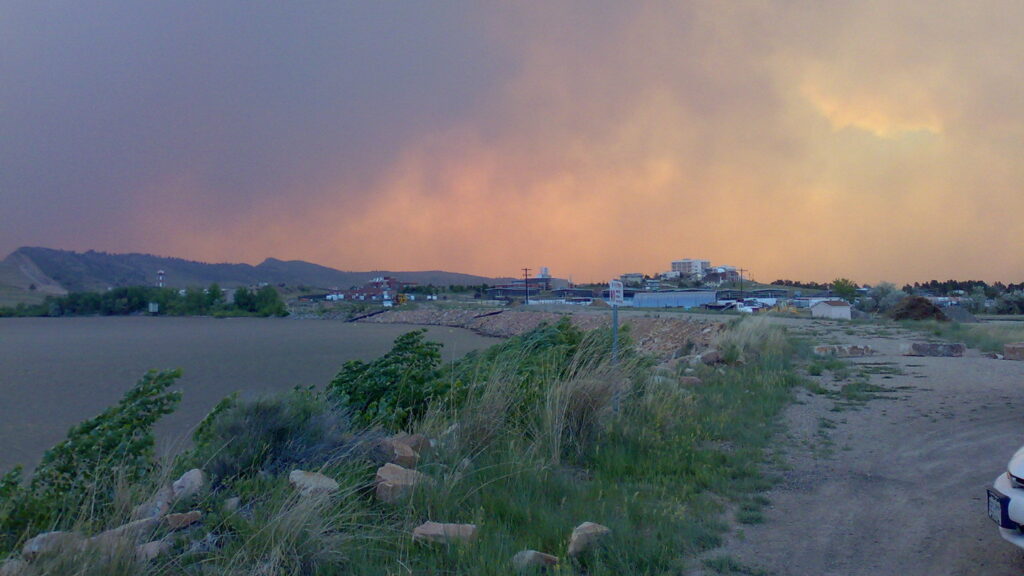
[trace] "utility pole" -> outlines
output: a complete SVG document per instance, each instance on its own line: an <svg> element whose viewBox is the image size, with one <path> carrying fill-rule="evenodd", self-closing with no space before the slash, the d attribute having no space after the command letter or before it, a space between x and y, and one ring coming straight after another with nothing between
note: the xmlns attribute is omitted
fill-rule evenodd
<svg viewBox="0 0 1024 576"><path fill-rule="evenodd" d="M741 268L739 269L740 277L739 275L740 285L740 289L739 287L741 294L743 291L743 273L747 271L749 271L745 269Z"/></svg>
<svg viewBox="0 0 1024 576"><path fill-rule="evenodd" d="M525 304L529 305L529 275L530 269L523 267L523 273L524 283L526 292L525 293Z"/></svg>

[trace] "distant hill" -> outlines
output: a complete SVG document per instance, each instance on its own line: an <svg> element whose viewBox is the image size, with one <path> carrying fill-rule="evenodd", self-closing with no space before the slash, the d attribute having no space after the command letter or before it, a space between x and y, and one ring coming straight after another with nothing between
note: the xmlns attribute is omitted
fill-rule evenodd
<svg viewBox="0 0 1024 576"><path fill-rule="evenodd" d="M456 285L493 284L507 280L443 271L371 271L361 272L343 271L303 261L285 261L269 258L257 265L225 263L215 264L144 254L115 254L94 251L78 252L37 247L22 247L10 254L0 265L0 300L6 293L25 292L40 299L43 294L70 291L93 291L122 286L156 284L158 270L165 271L165 285L170 287L205 286L215 282L226 288L253 285L264 282L293 288L301 286L316 290L341 289L362 285L377 276L390 276L406 282L440 285Z"/></svg>

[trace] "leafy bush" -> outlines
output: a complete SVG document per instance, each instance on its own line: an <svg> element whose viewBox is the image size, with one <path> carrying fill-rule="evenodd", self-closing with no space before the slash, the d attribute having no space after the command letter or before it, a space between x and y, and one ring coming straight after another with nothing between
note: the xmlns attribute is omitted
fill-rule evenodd
<svg viewBox="0 0 1024 576"><path fill-rule="evenodd" d="M201 467L209 473L214 483L223 483L253 475L259 472L278 473L299 466L317 466L332 459L347 448L350 434L350 420L346 411L324 400L312 390L297 388L286 394L244 402L232 396L219 403L194 432L195 448L184 458L179 468Z"/></svg>
<svg viewBox="0 0 1024 576"><path fill-rule="evenodd" d="M376 422L393 429L400 429L424 413L430 400L445 395L449 388L445 382L438 378L442 344L424 340L425 329L420 329L398 336L391 350L382 357L368 363L357 360L346 362L327 388L329 396L353 410L355 417L362 423Z"/></svg>
<svg viewBox="0 0 1024 576"><path fill-rule="evenodd" d="M155 467L153 425L164 415L173 412L181 397L181 392L167 390L181 375L180 370L150 371L115 405L96 417L75 426L69 431L67 439L46 452L27 487L21 484L21 469L17 468L0 479L0 537L3 545L14 545L27 531L66 526L73 522L82 508L87 505L94 510L103 510L113 502L117 484L143 482Z"/></svg>

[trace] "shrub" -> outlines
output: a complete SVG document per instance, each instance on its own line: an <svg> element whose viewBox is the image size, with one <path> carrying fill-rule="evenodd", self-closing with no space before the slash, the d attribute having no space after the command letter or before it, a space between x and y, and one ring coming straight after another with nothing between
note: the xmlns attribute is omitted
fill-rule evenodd
<svg viewBox="0 0 1024 576"><path fill-rule="evenodd" d="M226 483L261 472L276 473L300 466L318 466L333 459L350 447L350 419L347 411L327 401L309 389L296 388L287 394L243 402L232 396L219 403L194 432L195 448L183 458L179 468L198 466L208 472L215 483Z"/></svg>
<svg viewBox="0 0 1024 576"><path fill-rule="evenodd" d="M393 429L400 429L423 414L430 399L446 394L448 387L444 381L438 379L442 344L424 340L425 330L421 329L404 334L396 339L391 350L382 357L368 363L357 360L346 362L329 385L328 390L330 397L351 409L358 420L363 423L377 422Z"/></svg>
<svg viewBox="0 0 1024 576"><path fill-rule="evenodd" d="M115 405L96 417L75 426L69 431L67 439L46 452L27 487L21 484L21 469L15 469L0 480L0 544L13 545L29 531L67 526L74 522L84 507L97 512L100 519L113 502L117 485L144 481L155 467L153 426L162 416L173 411L181 397L180 392L167 390L181 374L180 370L150 371Z"/></svg>

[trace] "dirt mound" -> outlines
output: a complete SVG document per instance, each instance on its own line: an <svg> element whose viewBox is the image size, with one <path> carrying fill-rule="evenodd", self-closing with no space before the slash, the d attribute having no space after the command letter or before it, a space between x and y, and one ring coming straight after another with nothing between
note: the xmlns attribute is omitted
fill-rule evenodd
<svg viewBox="0 0 1024 576"><path fill-rule="evenodd" d="M976 323L980 321L977 318L967 310L959 306L949 306L942 310L944 315L951 321L962 323Z"/></svg>
<svg viewBox="0 0 1024 576"><path fill-rule="evenodd" d="M900 301L889 313L889 316L895 320L929 320L948 321L947 317L940 308L926 298L919 296L910 296Z"/></svg>

